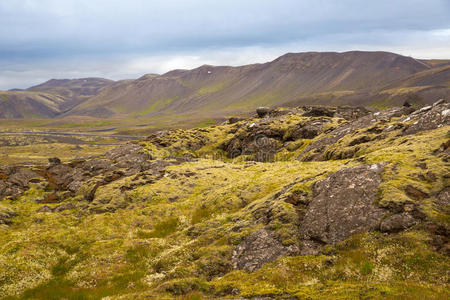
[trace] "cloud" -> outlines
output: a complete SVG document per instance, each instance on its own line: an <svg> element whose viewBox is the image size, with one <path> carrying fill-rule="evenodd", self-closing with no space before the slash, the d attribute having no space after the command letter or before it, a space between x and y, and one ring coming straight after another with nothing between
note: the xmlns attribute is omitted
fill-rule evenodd
<svg viewBox="0 0 450 300"><path fill-rule="evenodd" d="M175 68L191 68L204 64L237 65L268 61L286 52L317 51L374 50L385 50L418 57L450 57L450 3L445 0L430 0L425 4L418 0L344 1L324 0L307 1L293 0L237 0L219 1L197 0L64 0L0 0L0 89L28 86L49 78L98 76L116 79L139 76L145 73L162 73Z"/></svg>

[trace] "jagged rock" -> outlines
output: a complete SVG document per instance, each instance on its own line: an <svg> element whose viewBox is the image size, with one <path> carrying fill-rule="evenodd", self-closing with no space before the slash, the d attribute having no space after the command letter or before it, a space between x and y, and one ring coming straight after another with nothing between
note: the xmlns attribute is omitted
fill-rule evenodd
<svg viewBox="0 0 450 300"><path fill-rule="evenodd" d="M21 188L28 188L31 181L32 182L34 178L35 179L39 178L40 176L36 173L30 170L26 169L18 169L15 173L9 176L8 181L8 182Z"/></svg>
<svg viewBox="0 0 450 300"><path fill-rule="evenodd" d="M245 119L236 117L231 117L227 120L227 124L234 124Z"/></svg>
<svg viewBox="0 0 450 300"><path fill-rule="evenodd" d="M405 213L397 214L388 217L383 220L380 225L380 230L384 232L396 232L407 229L408 228L418 223L418 221L415 217L410 214L406 212Z"/></svg>
<svg viewBox="0 0 450 300"><path fill-rule="evenodd" d="M67 210L74 209L75 207L75 205L69 202L70 203L66 203L58 206L53 209L53 211L57 212L61 212Z"/></svg>
<svg viewBox="0 0 450 300"><path fill-rule="evenodd" d="M270 112L270 108L266 107L258 107L256 110L256 112L259 118L263 118L264 117Z"/></svg>
<svg viewBox="0 0 450 300"><path fill-rule="evenodd" d="M443 102L436 104L432 106L427 106L420 109L414 112L409 116L401 121L406 122L413 120L417 120L414 123L404 128L403 134L408 135L427 130L435 129L446 125L450 125L450 104Z"/></svg>
<svg viewBox="0 0 450 300"><path fill-rule="evenodd" d="M36 173L28 169L18 168L3 168L0 179L0 200L6 197L10 197L14 199L18 197L23 194L23 192L29 189L31 183L39 182L44 179Z"/></svg>
<svg viewBox="0 0 450 300"><path fill-rule="evenodd" d="M336 113L335 111L334 117L339 117L348 120L354 120L369 114L369 112L366 108L362 107L342 106L340 106L336 108Z"/></svg>
<svg viewBox="0 0 450 300"><path fill-rule="evenodd" d="M264 264L276 260L278 257L296 253L299 250L294 246L284 246L277 240L271 232L265 229L260 229L247 236L245 240L236 247L233 252L232 259L233 267L236 269L243 269L251 272L260 268Z"/></svg>
<svg viewBox="0 0 450 300"><path fill-rule="evenodd" d="M151 165L152 156L149 153L145 152L143 147L139 145L130 143L116 148L108 152L106 155L107 158L115 163L115 167L119 168L123 168L127 170L126 173L129 175L149 169Z"/></svg>
<svg viewBox="0 0 450 300"><path fill-rule="evenodd" d="M105 170L109 170L112 169L112 165L110 161L103 160L99 159L93 159L85 162L81 164L81 167L84 171L92 173L94 175L105 172Z"/></svg>
<svg viewBox="0 0 450 300"><path fill-rule="evenodd" d="M330 107L312 106L303 107L306 112L302 115L308 117L320 117L324 116L329 117L333 117L337 109Z"/></svg>
<svg viewBox="0 0 450 300"><path fill-rule="evenodd" d="M366 135L356 138L349 143L348 146L352 146L364 143L370 142L372 140L369 136L365 136Z"/></svg>
<svg viewBox="0 0 450 300"><path fill-rule="evenodd" d="M290 246L288 247L284 246L277 240L275 238L271 232L265 229L260 229L247 236L247 238L234 249L232 259L234 269L243 269L252 272L260 268L264 264L273 261L278 258L278 257L295 253L297 250L295 246Z"/></svg>
<svg viewBox="0 0 450 300"><path fill-rule="evenodd" d="M389 120L395 117L399 117L408 113L406 108L400 108L396 107L387 110L369 114L354 121L342 124L326 134L323 138L315 141L306 147L298 157L297 160L308 161L327 160L325 154L327 146L332 145L347 135L355 133L360 129L369 127L377 122L381 120Z"/></svg>
<svg viewBox="0 0 450 300"><path fill-rule="evenodd" d="M311 250L311 244L333 244L342 241L354 234L367 231L372 231L378 229L382 217L385 215L386 211L373 204L377 198L378 187L382 181L381 174L384 169L383 164L373 164L347 168L341 170L317 182L313 186L313 198L308 206L303 220L301 226L302 237L306 242L301 252L309 254Z"/></svg>
<svg viewBox="0 0 450 300"><path fill-rule="evenodd" d="M446 100L444 99L440 99L434 103L433 104L432 106L434 107L439 105L442 104L446 103Z"/></svg>
<svg viewBox="0 0 450 300"><path fill-rule="evenodd" d="M439 192L436 196L436 199L435 204L443 211L447 214L450 214L450 187L445 187L444 189Z"/></svg>
<svg viewBox="0 0 450 300"><path fill-rule="evenodd" d="M297 125L294 129L289 131L284 137L284 140L289 140L308 139L312 139L319 135L323 130L324 126L330 121L327 119L321 118L323 119L316 119L300 124Z"/></svg>
<svg viewBox="0 0 450 300"><path fill-rule="evenodd" d="M58 165L54 165L47 168L47 177L49 184L60 190L62 190L66 189L69 184L73 181L72 175L73 169L67 165L61 164L56 164Z"/></svg>

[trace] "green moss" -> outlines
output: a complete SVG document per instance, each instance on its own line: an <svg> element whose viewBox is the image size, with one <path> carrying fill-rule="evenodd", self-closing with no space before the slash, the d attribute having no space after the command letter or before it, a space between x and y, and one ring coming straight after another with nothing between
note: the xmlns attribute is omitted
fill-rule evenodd
<svg viewBox="0 0 450 300"><path fill-rule="evenodd" d="M173 217L167 219L160 222L155 225L153 230L152 231L149 235L151 237L163 238L171 234L176 231L179 224L179 220L177 217Z"/></svg>

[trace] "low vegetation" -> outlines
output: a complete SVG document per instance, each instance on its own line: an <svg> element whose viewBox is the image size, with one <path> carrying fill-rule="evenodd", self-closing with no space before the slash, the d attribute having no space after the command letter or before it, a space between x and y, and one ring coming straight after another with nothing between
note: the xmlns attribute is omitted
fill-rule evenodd
<svg viewBox="0 0 450 300"><path fill-rule="evenodd" d="M18 163L13 171L5 165L14 161L1 160L0 181L0 299L193 299L269 297L275 299L445 299L449 297L449 252L448 243L449 209L449 104L441 103L414 114L409 108L396 108L376 113L354 108L339 109L310 107L269 111L258 117L230 120L226 124L158 132L125 145L101 147L94 151L87 145L77 150L82 160L63 155L64 143L48 148L48 157L61 156L62 162L53 159L48 166L27 166ZM344 221L319 219L310 223L311 216L322 211L322 207L329 207L328 217L335 213ZM2 155L14 153L7 147L26 147L18 145L1 148ZM360 214L366 210L374 213L360 222ZM344 205L330 212L336 201ZM347 200L361 206L348 207ZM346 229L346 224L353 224L351 230ZM367 225L375 219L376 226Z"/></svg>

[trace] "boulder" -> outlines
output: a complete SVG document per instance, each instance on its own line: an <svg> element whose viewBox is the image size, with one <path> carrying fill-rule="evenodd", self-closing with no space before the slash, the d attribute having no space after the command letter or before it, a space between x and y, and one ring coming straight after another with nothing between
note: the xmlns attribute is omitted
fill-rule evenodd
<svg viewBox="0 0 450 300"><path fill-rule="evenodd" d="M263 118L264 117L270 112L270 108L266 107L258 107L256 110L256 112L259 118Z"/></svg>
<svg viewBox="0 0 450 300"><path fill-rule="evenodd" d="M382 181L381 176L384 169L384 164L374 164L345 168L317 182L313 186L313 198L308 206L300 228L303 240L305 240L303 252L309 254L314 244L334 244L344 240L356 233L371 231L378 229L382 218L387 212L383 209L378 207L374 204L377 199L378 188Z"/></svg>
<svg viewBox="0 0 450 300"><path fill-rule="evenodd" d="M439 103L439 101L432 106L427 106L420 109L414 112L410 115L402 120L404 122L414 121L413 123L405 127L402 134L407 135L414 134L422 131L435 129L443 126L450 125L450 105L444 101Z"/></svg>
<svg viewBox="0 0 450 300"><path fill-rule="evenodd" d="M396 232L404 230L416 224L417 224L418 220L413 216L406 212L399 214L395 214L384 219L382 221L380 225L380 230L383 232Z"/></svg>
<svg viewBox="0 0 450 300"><path fill-rule="evenodd" d="M303 116L310 117L319 117L323 116L328 117L333 117L336 111L336 109L331 107L317 106L313 106L311 107L304 107L305 112L306 111L303 115Z"/></svg>
<svg viewBox="0 0 450 300"><path fill-rule="evenodd" d="M296 246L291 246L287 247L282 245L274 236L271 232L265 229L260 229L248 235L244 241L237 245L233 252L232 259L233 267L236 269L243 269L252 272L258 269L264 264L275 260L281 256L284 256L296 253L298 250Z"/></svg>

